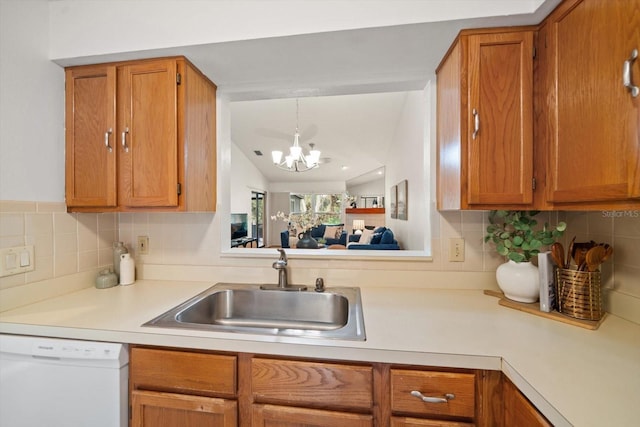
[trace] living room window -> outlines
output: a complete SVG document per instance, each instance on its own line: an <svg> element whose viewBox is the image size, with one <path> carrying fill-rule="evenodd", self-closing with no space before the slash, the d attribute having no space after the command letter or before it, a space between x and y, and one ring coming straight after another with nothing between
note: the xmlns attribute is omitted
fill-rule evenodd
<svg viewBox="0 0 640 427"><path fill-rule="evenodd" d="M343 223L342 219L343 213L343 195L339 193L337 194L316 194L312 193L296 194L290 194L290 213L297 213L313 212L321 218L322 223L327 224L338 224Z"/></svg>

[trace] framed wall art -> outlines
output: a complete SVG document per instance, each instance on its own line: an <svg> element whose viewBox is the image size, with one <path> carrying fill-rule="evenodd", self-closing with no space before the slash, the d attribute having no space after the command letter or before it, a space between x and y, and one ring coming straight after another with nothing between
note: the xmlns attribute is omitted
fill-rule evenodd
<svg viewBox="0 0 640 427"><path fill-rule="evenodd" d="M390 217L394 219L397 218L397 186L395 185L390 188L389 201Z"/></svg>
<svg viewBox="0 0 640 427"><path fill-rule="evenodd" d="M408 219L408 212L407 208L408 196L408 180L403 180L396 186L397 188L396 204L397 208L397 219L406 220Z"/></svg>

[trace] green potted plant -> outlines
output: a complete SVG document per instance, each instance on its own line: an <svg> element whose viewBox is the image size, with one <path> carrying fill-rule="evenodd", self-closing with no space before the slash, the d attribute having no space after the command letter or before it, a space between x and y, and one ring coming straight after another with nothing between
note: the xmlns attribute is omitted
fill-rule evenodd
<svg viewBox="0 0 640 427"><path fill-rule="evenodd" d="M566 228L566 223L560 222L554 227L545 222L541 227L535 217L541 211L520 211L494 210L489 213L490 225L486 229L485 241L494 244L497 252L506 258L507 262L499 266L496 272L497 281L500 288L507 298L522 302L536 302L539 296L538 268L531 264L531 259L562 236Z"/></svg>

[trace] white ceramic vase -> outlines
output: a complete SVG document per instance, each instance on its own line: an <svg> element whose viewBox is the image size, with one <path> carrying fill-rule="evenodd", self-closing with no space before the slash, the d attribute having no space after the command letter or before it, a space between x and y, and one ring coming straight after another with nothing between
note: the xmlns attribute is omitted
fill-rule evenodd
<svg viewBox="0 0 640 427"><path fill-rule="evenodd" d="M523 262L517 263L511 260L498 266L496 273L497 282L499 287L507 298L518 302L531 303L538 301L540 292L538 268L530 262Z"/></svg>

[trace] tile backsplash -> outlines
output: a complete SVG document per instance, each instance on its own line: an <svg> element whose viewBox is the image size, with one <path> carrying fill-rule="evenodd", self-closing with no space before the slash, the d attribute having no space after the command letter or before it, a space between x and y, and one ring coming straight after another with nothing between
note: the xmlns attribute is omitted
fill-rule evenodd
<svg viewBox="0 0 640 427"><path fill-rule="evenodd" d="M96 269L112 265L112 243L117 240L123 240L134 255L138 266L173 265L245 268L247 276L253 277L271 273L264 262L247 259L226 259L220 256L219 223L214 213L107 213L101 214L67 213L63 203L21 202L1 201L0 206L0 248L34 243L36 268L33 272L0 278L0 290ZM613 212L544 212L540 220L555 223L564 219L568 224L565 242L575 235L578 241L592 240L610 243L615 249L612 259L603 265L603 278L607 310L640 324L640 317L637 309L640 305L640 263L635 256L635 248L640 247L640 211ZM414 263L408 266L412 276L421 281L430 281L429 272L493 272L503 260L483 239L488 222L488 211L463 211L439 212L432 208L431 223L432 262ZM364 270L383 270L396 273L397 278L407 271L407 263L382 263L374 261L345 262L309 261L302 264L311 271L348 277L364 274ZM460 237L465 239L465 260L461 263L448 261L449 239ZM149 236L149 253L145 255L135 254L135 243L139 235Z"/></svg>
<svg viewBox="0 0 640 427"><path fill-rule="evenodd" d="M35 270L31 272L13 275L0 278L0 290L36 282L57 278L112 265L112 244L118 235L117 213L87 213L75 214L67 213L65 204L52 202L22 202L0 201L0 244L1 248L26 245L34 245Z"/></svg>

